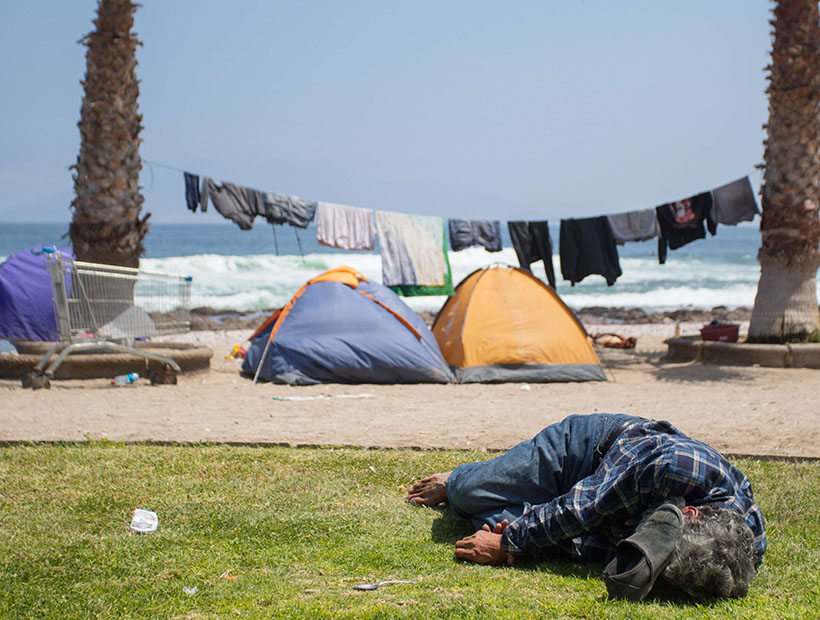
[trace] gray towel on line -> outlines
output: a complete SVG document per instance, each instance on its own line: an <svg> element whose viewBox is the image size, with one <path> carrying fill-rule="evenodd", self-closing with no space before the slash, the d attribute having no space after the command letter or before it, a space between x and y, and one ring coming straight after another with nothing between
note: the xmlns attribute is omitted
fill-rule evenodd
<svg viewBox="0 0 820 620"><path fill-rule="evenodd" d="M317 209L317 231L316 238L319 243L326 246L349 250L374 250L375 227L373 217L373 210L319 201Z"/></svg>
<svg viewBox="0 0 820 620"><path fill-rule="evenodd" d="M759 211L750 181L747 176L717 188L713 190L714 199L711 216L718 224L735 225L743 221L752 221Z"/></svg>
<svg viewBox="0 0 820 620"><path fill-rule="evenodd" d="M444 242L443 219L435 216L410 215L392 212L376 211L376 218L382 262L383 282L386 286L421 285L428 286L442 286L445 282L446 265L443 250Z"/></svg>
<svg viewBox="0 0 820 620"><path fill-rule="evenodd" d="M205 180L209 182L201 194L201 201L210 200L216 210L224 217L233 221L243 230L252 229L254 216L264 213L264 206L261 194L258 190L242 187L232 183L226 182L221 185L217 184L210 179Z"/></svg>
<svg viewBox="0 0 820 620"><path fill-rule="evenodd" d="M609 215L607 217L616 243L621 245L627 242L636 242L648 240L656 237L660 234L660 230L655 209L645 209Z"/></svg>

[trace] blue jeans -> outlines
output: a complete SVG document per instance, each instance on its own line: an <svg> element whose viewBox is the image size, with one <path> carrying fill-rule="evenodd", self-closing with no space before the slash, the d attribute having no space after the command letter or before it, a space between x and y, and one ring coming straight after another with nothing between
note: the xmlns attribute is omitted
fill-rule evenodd
<svg viewBox="0 0 820 620"><path fill-rule="evenodd" d="M611 441L611 436L628 423L644 421L644 418L622 414L572 415L544 429L533 438L517 445L504 454L488 461L464 464L455 468L447 480L447 500L454 512L464 518L470 518L477 530L486 523L491 527L505 519L512 521L522 515L526 504L542 504L566 493L577 482L594 473Z"/></svg>

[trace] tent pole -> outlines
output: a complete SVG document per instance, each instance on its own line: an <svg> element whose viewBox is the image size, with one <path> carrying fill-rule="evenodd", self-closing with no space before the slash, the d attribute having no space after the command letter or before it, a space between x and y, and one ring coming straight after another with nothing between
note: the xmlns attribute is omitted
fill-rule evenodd
<svg viewBox="0 0 820 620"><path fill-rule="evenodd" d="M261 370L261 367L271 344L272 340L270 337L267 342L262 355L257 366L252 385L256 385L258 377Z"/></svg>

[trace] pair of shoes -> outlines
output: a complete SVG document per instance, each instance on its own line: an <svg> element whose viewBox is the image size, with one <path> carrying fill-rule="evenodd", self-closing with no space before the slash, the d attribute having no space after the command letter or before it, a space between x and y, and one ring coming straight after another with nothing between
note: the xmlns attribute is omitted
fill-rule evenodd
<svg viewBox="0 0 820 620"><path fill-rule="evenodd" d="M665 503L652 511L637 528L633 535L618 542L616 556L604 569L604 579L610 598L622 598L634 601L640 601L648 594L655 582L669 563L680 535L683 522L683 515L678 507L670 503Z"/></svg>

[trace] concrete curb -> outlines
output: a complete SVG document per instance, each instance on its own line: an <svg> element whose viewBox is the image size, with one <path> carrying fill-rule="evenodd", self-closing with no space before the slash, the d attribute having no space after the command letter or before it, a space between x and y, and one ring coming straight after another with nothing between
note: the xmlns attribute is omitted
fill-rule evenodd
<svg viewBox="0 0 820 620"><path fill-rule="evenodd" d="M754 366L788 368L820 368L820 344L765 344L733 343L700 340L697 336L666 339L668 349L666 361L699 361L705 363L723 365Z"/></svg>
<svg viewBox="0 0 820 620"><path fill-rule="evenodd" d="M66 357L58 368L54 378L58 380L63 379L79 379L110 378L118 375L134 372L147 377L150 370L159 364L137 355L112 352L97 352L91 353L79 352ZM136 347L173 359L180 367L183 373L208 370L213 353L211 348L180 343L138 343ZM41 342L19 342L14 344L18 351L18 355L0 355L0 379L19 379L31 371L53 343Z"/></svg>

